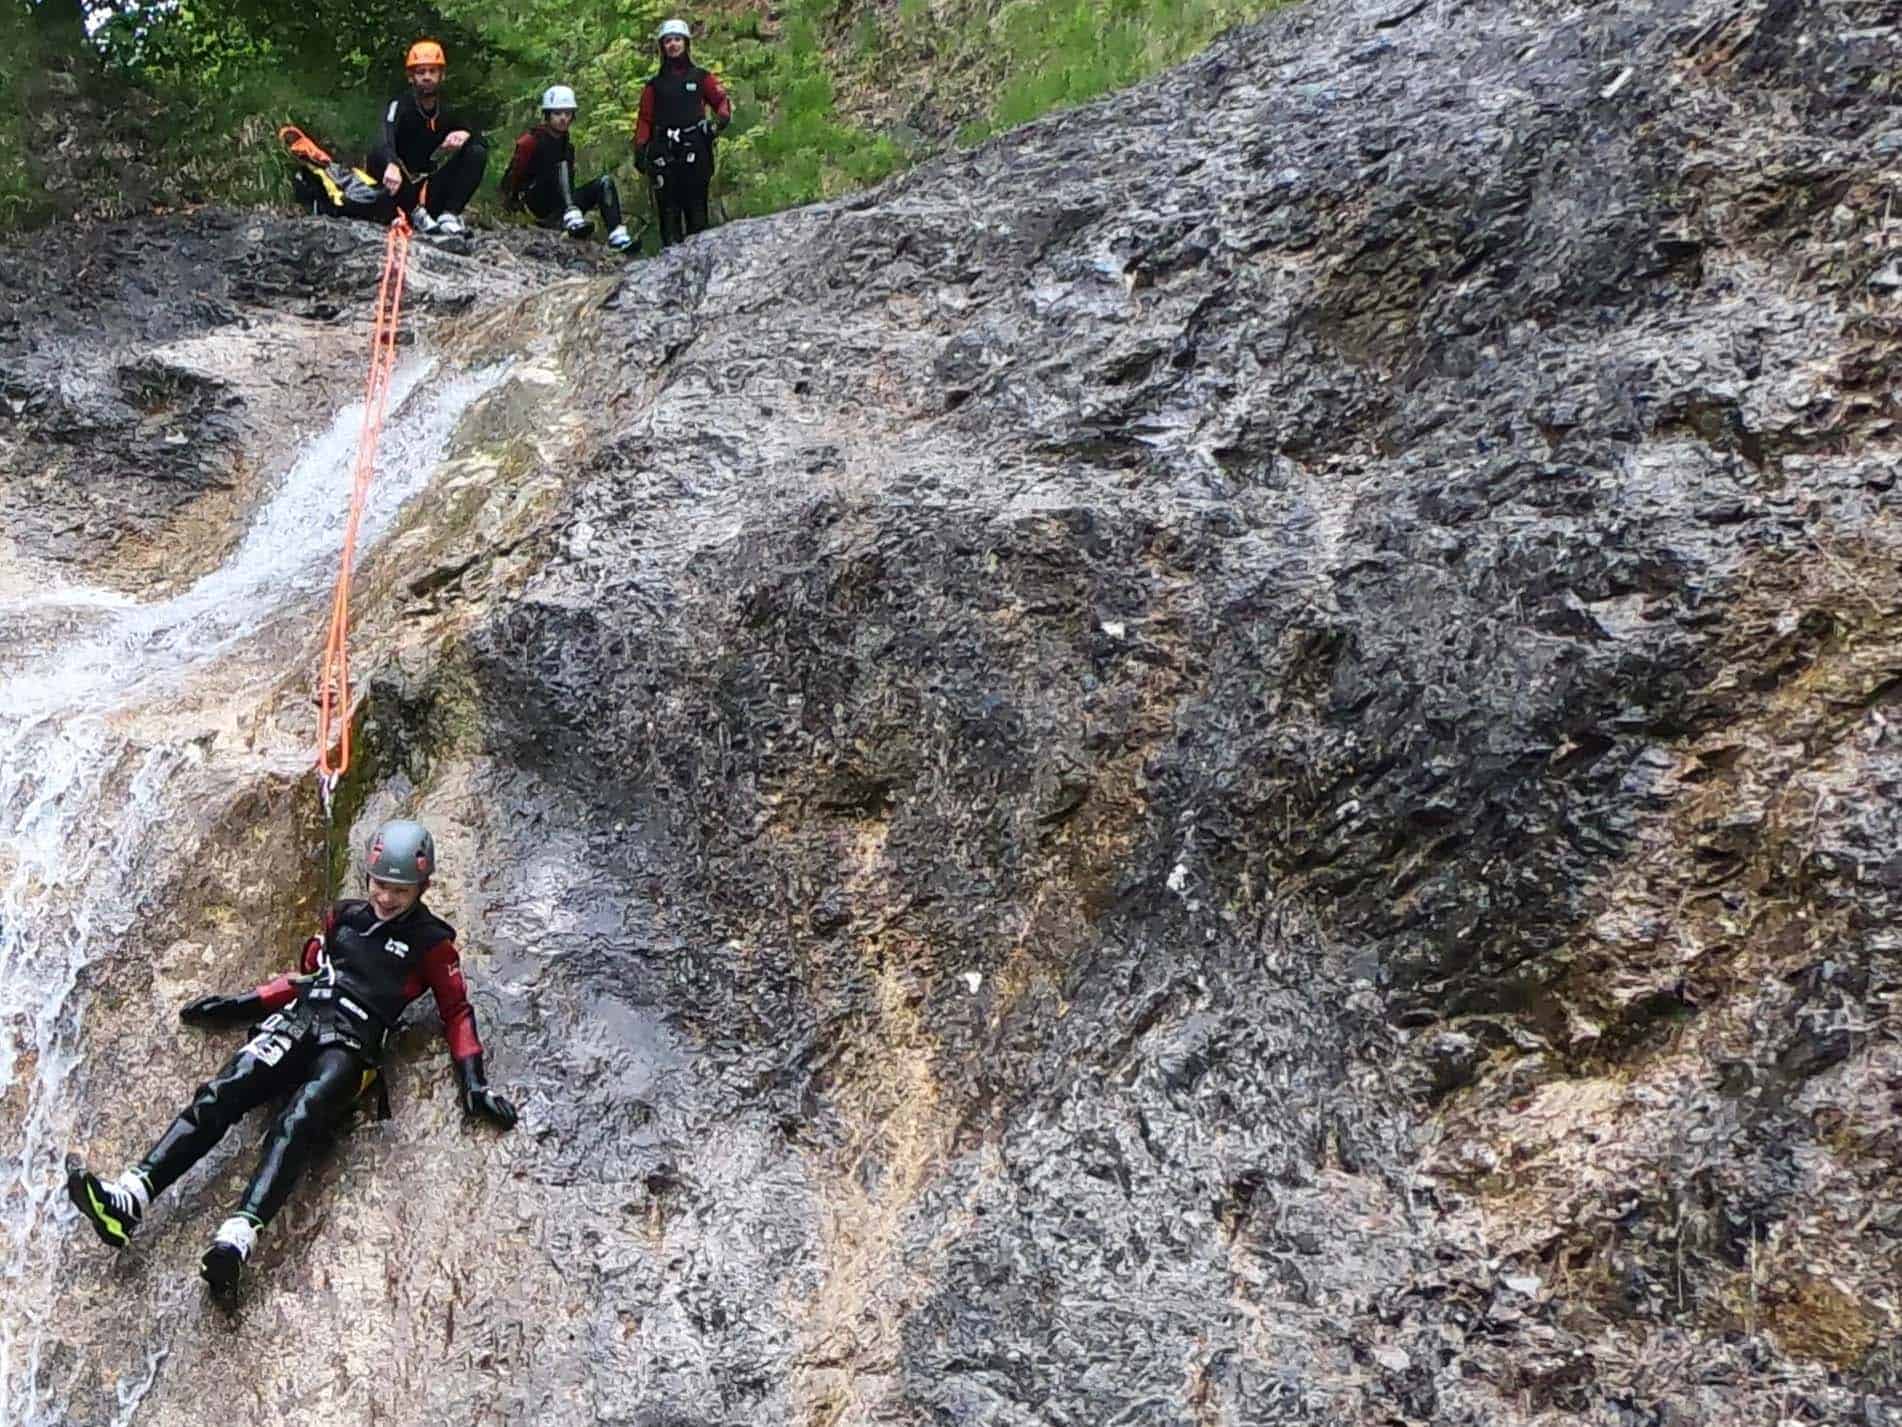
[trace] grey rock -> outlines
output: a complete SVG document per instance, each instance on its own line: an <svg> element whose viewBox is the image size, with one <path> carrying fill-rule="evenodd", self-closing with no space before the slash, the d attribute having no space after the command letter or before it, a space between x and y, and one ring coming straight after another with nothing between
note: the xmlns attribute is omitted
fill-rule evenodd
<svg viewBox="0 0 1902 1427"><path fill-rule="evenodd" d="M1899 842L1893 323L1861 305L1877 211L1845 231L1829 215L1875 178L1854 141L1880 120L1894 50L1821 3L1420 6L1311 4L1231 34L1186 69L831 204L721 229L651 262L528 296L555 265L524 249L512 305L431 264L471 310L439 339L552 363L561 379L489 415L513 481L548 484L488 527L421 529L435 602L399 621L392 568L366 571L366 622L386 641L365 730L380 800L419 791L479 873L457 889L497 1078L520 1088L526 1123L511 1140L458 1139L423 1035L398 1065L402 1128L346 1141L262 1266L253 1319L291 1328L229 1389L230 1339L188 1314L164 1317L145 1420L175 1424L295 1400L316 1420L611 1422L1649 1423L1842 1419L1895 1398L1894 1046L1872 1034L1902 978L1887 864ZM101 1419L152 1318L76 1246L58 1323L75 1401ZM360 303L370 253L326 232L261 296L242 262L216 304ZM8 393L51 403L45 352L12 333ZM135 404L109 391L26 435L43 443ZM184 278L167 270L145 342L182 320ZM99 518L107 549L141 518L132 499ZM381 1352L403 1364L396 1401L361 1364ZM71 480L31 497L67 516L84 507ZM142 1010L87 1021L90 1036L125 1036Z"/></svg>

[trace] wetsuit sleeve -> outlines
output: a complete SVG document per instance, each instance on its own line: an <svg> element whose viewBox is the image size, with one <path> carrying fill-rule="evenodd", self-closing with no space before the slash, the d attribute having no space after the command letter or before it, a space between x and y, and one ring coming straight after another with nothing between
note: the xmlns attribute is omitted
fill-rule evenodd
<svg viewBox="0 0 1902 1427"><path fill-rule="evenodd" d="M655 103L653 86L651 82L643 87L638 113L634 141L635 149L645 149L651 139L653 130L653 119Z"/></svg>
<svg viewBox="0 0 1902 1427"><path fill-rule="evenodd" d="M255 992L265 1010L274 1011L282 1008L296 999L297 989L291 977L287 975L278 977L256 988Z"/></svg>
<svg viewBox="0 0 1902 1427"><path fill-rule="evenodd" d="M327 938L335 932L339 919L339 909L333 905L325 915L322 933L309 937L303 945L299 958L299 972L305 976L318 971Z"/></svg>
<svg viewBox="0 0 1902 1427"><path fill-rule="evenodd" d="M385 109L378 144L371 156L371 164L379 169L391 162L400 162L397 144L397 133L400 98L391 101Z"/></svg>
<svg viewBox="0 0 1902 1427"><path fill-rule="evenodd" d="M730 98L717 76L710 71L706 71L702 83L703 101L724 121L730 121L732 114L732 106Z"/></svg>
<svg viewBox="0 0 1902 1427"><path fill-rule="evenodd" d="M516 141L508 167L501 181L501 191L510 198L516 197L531 179L534 157L537 146L535 136L532 130L520 135Z"/></svg>
<svg viewBox="0 0 1902 1427"><path fill-rule="evenodd" d="M444 941L431 948L422 959L422 974L432 993L445 1028L445 1036L452 1058L459 1060L482 1053L456 947L452 941Z"/></svg>

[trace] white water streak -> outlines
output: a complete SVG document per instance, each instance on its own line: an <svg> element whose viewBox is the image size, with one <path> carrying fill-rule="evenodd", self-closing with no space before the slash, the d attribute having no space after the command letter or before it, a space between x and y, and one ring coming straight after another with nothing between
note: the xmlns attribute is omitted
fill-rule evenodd
<svg viewBox="0 0 1902 1427"><path fill-rule="evenodd" d="M78 1138L81 1078L117 1094L137 1084L137 1067L84 1064L85 972L100 957L146 954L137 929L151 914L145 904L194 857L221 790L231 785L208 766L197 728L178 726L157 739L127 733L128 715L166 702L191 679L240 656L268 661L274 654L266 633L285 620L321 620L341 538L362 408L346 407L283 477L224 564L174 597L146 604L91 589L39 589L0 604L0 642L46 609L88 612L88 635L29 656L0 683L0 1126L0 1246L0 1425L52 1427L64 1421L67 1391L48 1351L59 1235L77 1231L77 1217L63 1199L63 1157ZM404 502L423 488L469 404L501 379L502 369L444 378L416 393L431 368L419 362L398 372L360 541L365 550L385 531ZM118 1423L128 1423L156 1378L167 1349L147 1344L142 1365L118 1386ZM169 1106L156 1112L152 1132L162 1129Z"/></svg>

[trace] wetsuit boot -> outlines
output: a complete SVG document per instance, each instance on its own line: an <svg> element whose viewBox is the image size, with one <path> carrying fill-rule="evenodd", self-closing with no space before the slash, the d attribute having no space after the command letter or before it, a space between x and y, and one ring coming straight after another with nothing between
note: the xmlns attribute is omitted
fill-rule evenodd
<svg viewBox="0 0 1902 1427"><path fill-rule="evenodd" d="M82 1215L91 1222L100 1238L114 1248L123 1248L140 1223L151 1198L151 1187L139 1170L128 1170L113 1181L103 1181L81 1165L69 1163L67 1190L69 1198Z"/></svg>
<svg viewBox="0 0 1902 1427"><path fill-rule="evenodd" d="M240 1213L227 1218L220 1227L201 1261L201 1275L215 1292L229 1294L235 1290L244 1265L248 1260L255 1246L258 1223L248 1215Z"/></svg>

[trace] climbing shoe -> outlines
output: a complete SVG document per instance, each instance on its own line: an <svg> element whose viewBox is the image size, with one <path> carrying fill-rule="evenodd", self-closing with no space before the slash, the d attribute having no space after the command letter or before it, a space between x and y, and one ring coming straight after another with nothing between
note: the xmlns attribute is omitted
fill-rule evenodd
<svg viewBox="0 0 1902 1427"><path fill-rule="evenodd" d="M247 1215L234 1215L223 1221L201 1262L201 1275L215 1292L227 1294L235 1289L243 1267L255 1246L257 1226Z"/></svg>
<svg viewBox="0 0 1902 1427"><path fill-rule="evenodd" d="M632 246L632 239L625 224L615 227L607 236L606 240L609 246L618 251L624 251Z"/></svg>
<svg viewBox="0 0 1902 1427"><path fill-rule="evenodd" d="M563 213L562 224L567 233L573 236L579 236L586 233L590 226L589 221L579 208L571 207Z"/></svg>
<svg viewBox="0 0 1902 1427"><path fill-rule="evenodd" d="M434 232L439 236L452 238L465 236L468 231L457 214L447 212L436 219Z"/></svg>
<svg viewBox="0 0 1902 1427"><path fill-rule="evenodd" d="M409 223L413 230L420 234L431 234L438 230L438 221L424 206L419 204L412 209L409 215Z"/></svg>
<svg viewBox="0 0 1902 1427"><path fill-rule="evenodd" d="M150 1187L138 1170L130 1170L112 1181L103 1181L82 1166L70 1165L66 1189L72 1203L93 1225L99 1237L114 1248L123 1248L139 1225L150 1198Z"/></svg>

